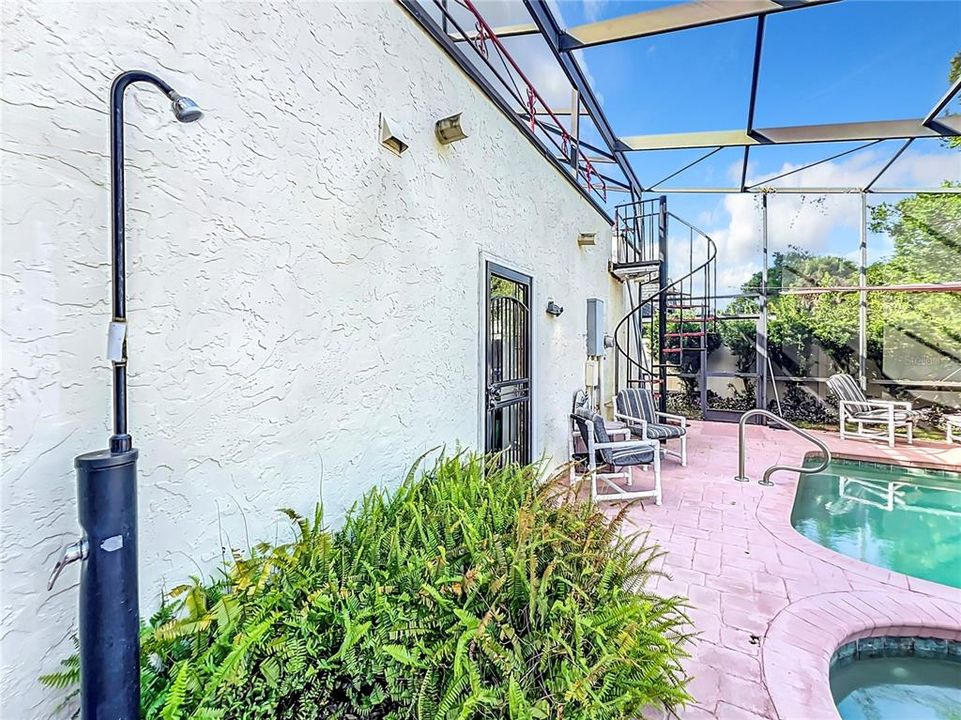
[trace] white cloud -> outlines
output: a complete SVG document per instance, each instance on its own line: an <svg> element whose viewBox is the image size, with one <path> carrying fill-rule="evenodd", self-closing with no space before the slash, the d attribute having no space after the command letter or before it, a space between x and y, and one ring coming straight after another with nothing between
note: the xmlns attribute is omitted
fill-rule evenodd
<svg viewBox="0 0 961 720"><path fill-rule="evenodd" d="M860 222L859 195L803 195L774 193L768 199L768 224L769 246L772 252L798 246L816 253L830 253L855 259ZM719 293L735 292L761 266L761 198L756 195L727 195L714 209L700 213L715 220L708 231L719 247L718 288ZM860 187L872 179L891 155L864 150L843 160L828 162L799 172L775 182L775 186L783 188L824 187ZM961 177L961 157L953 152L906 154L886 172L876 187L929 187L939 185L943 179ZM759 174L753 162L749 168L749 184L801 167L786 162L776 171ZM737 182L740 178L740 163L734 163L728 172Z"/></svg>
<svg viewBox="0 0 961 720"><path fill-rule="evenodd" d="M583 0L583 5L585 17L587 18L588 22L596 22L603 14L604 10L608 4L607 0Z"/></svg>

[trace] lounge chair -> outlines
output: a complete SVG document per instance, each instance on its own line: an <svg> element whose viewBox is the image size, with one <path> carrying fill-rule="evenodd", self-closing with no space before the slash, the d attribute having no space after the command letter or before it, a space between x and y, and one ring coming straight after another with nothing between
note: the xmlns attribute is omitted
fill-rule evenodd
<svg viewBox="0 0 961 720"><path fill-rule="evenodd" d="M867 399L857 382L851 376L844 374L836 374L827 379L827 386L839 400L839 434L841 439L849 438L887 441L890 448L895 446L895 428L906 427L908 444L913 444L913 427L917 417L910 402ZM865 429L865 425L880 425L885 426L880 430ZM847 431L848 423L857 424L857 431Z"/></svg>
<svg viewBox="0 0 961 720"><path fill-rule="evenodd" d="M572 439L576 433L583 441L587 452L572 452L572 468L590 476L592 499L596 501L611 500L629 500L653 497L656 505L661 505L660 459L659 444L656 440L643 440L611 441L603 417L587 408L580 408L571 415L572 425ZM653 466L654 486L652 490L637 490L629 489L633 482L632 467L648 465ZM604 492L599 491L598 479L604 484ZM614 480L623 480L627 488L617 484Z"/></svg>
<svg viewBox="0 0 961 720"><path fill-rule="evenodd" d="M663 450L665 454L678 458L683 466L687 466L686 427L686 417L657 411L651 391L644 388L628 388L618 392L615 403L616 405L615 418L624 421L635 436L643 440L656 440L664 443ZM668 450L667 440L679 439L679 451Z"/></svg>

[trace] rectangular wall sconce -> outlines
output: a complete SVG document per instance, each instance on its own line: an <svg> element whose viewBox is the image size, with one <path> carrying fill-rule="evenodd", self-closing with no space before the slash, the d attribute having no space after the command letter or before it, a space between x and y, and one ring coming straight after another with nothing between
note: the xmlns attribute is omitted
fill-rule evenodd
<svg viewBox="0 0 961 720"><path fill-rule="evenodd" d="M579 247L592 246L596 245L596 233L592 232L583 232L578 235L577 243Z"/></svg>

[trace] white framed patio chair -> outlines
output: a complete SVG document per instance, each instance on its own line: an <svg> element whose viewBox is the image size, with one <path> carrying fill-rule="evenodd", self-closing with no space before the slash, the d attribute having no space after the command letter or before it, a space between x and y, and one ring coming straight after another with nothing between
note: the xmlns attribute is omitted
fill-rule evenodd
<svg viewBox="0 0 961 720"><path fill-rule="evenodd" d="M619 391L615 400L615 418L626 423L633 435L642 440L656 440L663 443L662 451L667 455L673 456L680 460L682 466L687 466L687 420L684 416L657 411L651 391L645 388L627 388ZM679 450L672 450L668 448L667 442L674 439L679 440Z"/></svg>
<svg viewBox="0 0 961 720"><path fill-rule="evenodd" d="M827 379L828 387L838 399L839 415L839 435L842 440L847 438L886 441L890 448L895 446L895 429L901 427L906 428L908 444L913 444L913 428L917 418L910 402L867 399L857 382L848 374L836 374ZM848 424L856 425L857 430L848 430ZM880 425L880 429L873 429Z"/></svg>
<svg viewBox="0 0 961 720"><path fill-rule="evenodd" d="M656 505L661 505L661 487L659 443L655 440L639 440L611 441L603 418L599 413L579 411L571 415L572 480L577 471L590 477L592 500L597 501L653 498ZM655 486L650 490L632 490L633 481L632 468L652 466ZM576 451L575 436L580 437L584 445L585 452ZM617 480L622 481L627 487L617 484Z"/></svg>

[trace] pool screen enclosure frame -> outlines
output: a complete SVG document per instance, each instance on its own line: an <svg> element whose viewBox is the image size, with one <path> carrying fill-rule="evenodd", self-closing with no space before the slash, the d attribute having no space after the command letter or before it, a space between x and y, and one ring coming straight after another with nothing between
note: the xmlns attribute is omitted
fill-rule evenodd
<svg viewBox="0 0 961 720"><path fill-rule="evenodd" d="M852 288L808 288L802 292L858 292L857 376L863 388L867 383L867 293L878 290L961 292L961 283L911 288L873 288L867 285L867 206L871 195L961 194L961 187L879 187L878 183L897 160L917 141L961 136L961 115L944 114L947 107L961 90L961 79L956 80L923 117L775 127L757 127L754 119L759 97L768 16L827 7L843 0L751 0L739 3L722 3L693 0L564 29L545 0L523 0L530 21L497 28L487 22L473 0L397 0L410 15L530 141L602 215L611 220L609 209L617 193L638 204L653 194L758 194L762 205L764 279L757 297L759 309L757 332L757 402L760 409L768 406L768 389L775 380L823 381L827 378L774 376L767 348L767 331L769 315L767 208L769 195L854 195L860 198L859 284ZM576 53L596 46L744 20L755 22L747 110L742 128L650 135L617 135L613 129ZM853 187L778 186L773 183L821 164L877 146L885 140L903 140L870 180ZM510 38L538 35L570 84L571 104L566 108L548 107L510 51ZM856 145L757 182L747 181L751 150L758 147L852 142ZM742 148L739 183L724 187L685 187L667 184L670 180L727 148ZM667 176L645 183L630 160L648 151L701 148L705 152ZM592 124L601 142L588 142L581 131Z"/></svg>
<svg viewBox="0 0 961 720"><path fill-rule="evenodd" d="M705 382L711 378L748 378L756 380L756 408L765 409L772 405L780 408L780 399L777 394L777 382L825 384L827 376L777 374L769 350L770 299L774 294L787 295L834 295L858 293L858 308L855 362L852 373L863 390L867 391L869 383L883 386L896 386L907 391L946 391L961 394L961 378L920 381L904 378L871 379L869 372L868 337L868 296L870 292L943 293L957 293L961 300L961 283L920 283L908 285L879 286L868 284L869 205L867 192L858 193L859 209L859 226L857 256L857 284L849 286L817 287L774 287L770 285L771 253L769 230L769 194L765 193L759 196L761 225L761 261L760 282L756 292L743 292L731 297L753 298L759 307L756 322L756 364L754 373L714 371L707 368L704 374ZM703 407L705 420L734 420L744 410L728 411L710 407L706 402ZM940 349L940 353L961 364L961 360L948 350Z"/></svg>
<svg viewBox="0 0 961 720"><path fill-rule="evenodd" d="M532 22L497 28L490 25L472 0L397 0L402 6L499 108L605 217L611 194L622 193L639 202L646 192L712 194L781 192L814 194L859 193L900 194L920 192L961 194L961 187L879 188L876 183L915 140L961 136L961 115L942 114L961 89L961 78L955 82L922 118L881 120L774 127L755 127L767 19L769 15L821 8L843 0L751 0L732 4L696 0L563 29L545 0L523 0ZM651 135L616 135L574 51L751 18L756 22L746 120L743 128ZM874 177L860 187L773 187L769 183L831 160L896 138L904 141ZM571 107L564 109L549 107L508 49L509 38L539 34L571 86ZM752 148L762 146L861 142L859 146L800 166L782 175L748 184L747 173ZM726 148L743 148L739 184L726 187L665 187L663 183ZM644 151L701 148L707 152L668 176L645 185L629 158ZM592 123L602 143L591 143L582 138L580 129Z"/></svg>

